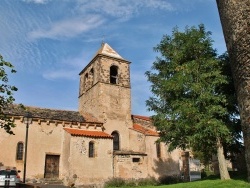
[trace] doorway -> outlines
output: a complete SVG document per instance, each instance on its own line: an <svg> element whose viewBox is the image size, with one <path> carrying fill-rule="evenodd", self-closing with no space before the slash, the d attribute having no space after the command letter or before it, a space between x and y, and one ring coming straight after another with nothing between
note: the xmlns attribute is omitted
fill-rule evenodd
<svg viewBox="0 0 250 188"><path fill-rule="evenodd" d="M44 178L58 178L59 176L59 163L60 155L46 155L45 162L45 169Z"/></svg>

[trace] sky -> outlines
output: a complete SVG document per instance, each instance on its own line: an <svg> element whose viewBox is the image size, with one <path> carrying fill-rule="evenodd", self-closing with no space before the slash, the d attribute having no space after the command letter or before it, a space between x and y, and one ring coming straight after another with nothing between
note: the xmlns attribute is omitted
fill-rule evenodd
<svg viewBox="0 0 250 188"><path fill-rule="evenodd" d="M6 61L10 61L18 72L14 74L9 74L9 84L15 85L19 90L14 93L15 103L21 103L28 106L66 110L78 110L79 76L80 71L89 63L103 42L107 43L125 59L131 62L130 67L131 80L132 114L150 116L153 112L148 111L145 102L152 94L150 90L150 84L145 76L145 72L151 69L153 63L159 55L152 49L158 44L164 35L171 35L173 28L177 26L183 32L186 26L197 26L203 23L207 31L211 31L214 47L220 55L225 52L226 48L217 7L215 0L90 0L0 0L0 53Z"/></svg>

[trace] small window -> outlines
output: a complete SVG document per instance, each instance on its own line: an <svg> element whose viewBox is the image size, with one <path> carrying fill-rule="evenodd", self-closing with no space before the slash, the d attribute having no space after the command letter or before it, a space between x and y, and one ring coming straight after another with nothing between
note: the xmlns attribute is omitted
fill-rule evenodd
<svg viewBox="0 0 250 188"><path fill-rule="evenodd" d="M18 142L17 147L16 156L16 160L23 160L23 146L24 146L22 142Z"/></svg>
<svg viewBox="0 0 250 188"><path fill-rule="evenodd" d="M110 83L114 84L118 84L118 67L113 65L113 66L110 67Z"/></svg>
<svg viewBox="0 0 250 188"><path fill-rule="evenodd" d="M116 132L114 132L111 134L113 137L113 150L119 150L120 148L119 144L120 140L119 141L119 136L118 132L114 131Z"/></svg>
<svg viewBox="0 0 250 188"><path fill-rule="evenodd" d="M160 158L161 156L161 149L160 142L156 142L156 149L157 157Z"/></svg>
<svg viewBox="0 0 250 188"><path fill-rule="evenodd" d="M90 71L91 81L91 85L93 85L94 81L94 69L92 67Z"/></svg>
<svg viewBox="0 0 250 188"><path fill-rule="evenodd" d="M92 142L89 142L89 157L92 158L94 157L94 142L90 141Z"/></svg>
<svg viewBox="0 0 250 188"><path fill-rule="evenodd" d="M140 162L140 158L132 158L132 162L136 163Z"/></svg>

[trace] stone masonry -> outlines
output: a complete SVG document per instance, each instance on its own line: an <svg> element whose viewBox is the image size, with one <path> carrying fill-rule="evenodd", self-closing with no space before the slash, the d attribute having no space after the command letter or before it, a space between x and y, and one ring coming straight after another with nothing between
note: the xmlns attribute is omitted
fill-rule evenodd
<svg viewBox="0 0 250 188"><path fill-rule="evenodd" d="M223 30L228 52L230 58L231 64L237 96L240 113L241 120L244 139L245 151L245 155L248 173L248 181L250 181L250 115L250 52L250 0L217 0L217 4L219 12Z"/></svg>

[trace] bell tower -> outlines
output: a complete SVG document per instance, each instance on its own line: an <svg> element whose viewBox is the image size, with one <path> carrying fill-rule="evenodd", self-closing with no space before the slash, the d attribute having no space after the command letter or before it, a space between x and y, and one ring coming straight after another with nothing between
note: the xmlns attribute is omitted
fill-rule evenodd
<svg viewBox="0 0 250 188"><path fill-rule="evenodd" d="M127 127L127 128L132 126L131 115L131 96L130 73L130 62L126 60L122 57L113 49L106 43L103 43L93 58L90 62L80 73L79 104L79 112L88 113L92 115L98 119L98 121L103 122L106 130L105 131L111 134L114 130L118 132L125 131L124 128Z"/></svg>

